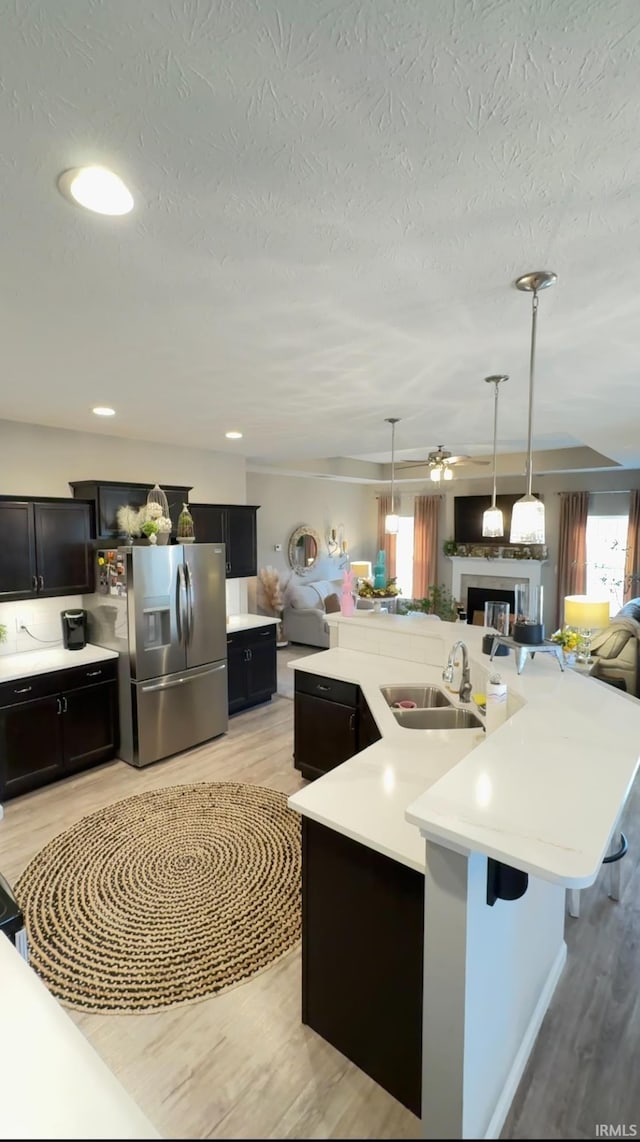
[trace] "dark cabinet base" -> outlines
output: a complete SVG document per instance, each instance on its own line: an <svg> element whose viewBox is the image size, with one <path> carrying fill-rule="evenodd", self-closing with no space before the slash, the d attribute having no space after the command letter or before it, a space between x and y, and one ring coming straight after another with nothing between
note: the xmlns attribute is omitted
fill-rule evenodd
<svg viewBox="0 0 640 1142"><path fill-rule="evenodd" d="M253 706L269 701L277 689L276 638L276 628L274 624L268 624L263 627L252 628L228 634L227 640L228 690L228 711L231 715Z"/></svg>
<svg viewBox="0 0 640 1142"><path fill-rule="evenodd" d="M417 1116L421 1113L424 875L308 819L303 820L302 1020L357 1065Z"/></svg>

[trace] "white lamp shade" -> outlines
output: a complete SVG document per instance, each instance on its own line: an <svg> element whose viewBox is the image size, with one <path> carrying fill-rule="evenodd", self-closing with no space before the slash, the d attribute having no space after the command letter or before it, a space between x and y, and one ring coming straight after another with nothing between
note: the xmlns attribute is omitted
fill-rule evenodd
<svg viewBox="0 0 640 1142"><path fill-rule="evenodd" d="M608 600L597 600L584 595L573 595L564 598L564 621L565 625L584 630L599 630L608 626L610 622L610 606Z"/></svg>
<svg viewBox="0 0 640 1142"><path fill-rule="evenodd" d="M372 566L371 562L365 561L351 561L350 565L350 569L356 578L361 578L368 579L372 577Z"/></svg>
<svg viewBox="0 0 640 1142"><path fill-rule="evenodd" d="M385 534L398 534L399 530L399 516L394 513L389 513L385 519Z"/></svg>
<svg viewBox="0 0 640 1142"><path fill-rule="evenodd" d="M504 536L504 527L503 514L501 510L495 507L492 507L483 512L482 536L495 538Z"/></svg>
<svg viewBox="0 0 640 1142"><path fill-rule="evenodd" d="M537 544L543 544L545 540L545 511L543 503L532 495L526 494L513 505L511 520L510 543Z"/></svg>
<svg viewBox="0 0 640 1142"><path fill-rule="evenodd" d="M453 472L451 468L445 465L444 472L444 480L452 480L453 476Z"/></svg>
<svg viewBox="0 0 640 1142"><path fill-rule="evenodd" d="M441 478L441 473L440 468L432 468L430 473L430 477L431 481L436 482L440 482Z"/></svg>

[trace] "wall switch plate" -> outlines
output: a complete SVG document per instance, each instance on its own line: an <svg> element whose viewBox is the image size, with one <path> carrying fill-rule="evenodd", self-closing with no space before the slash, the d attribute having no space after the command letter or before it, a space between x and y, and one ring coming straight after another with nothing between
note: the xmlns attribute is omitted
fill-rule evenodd
<svg viewBox="0 0 640 1142"><path fill-rule="evenodd" d="M282 550L282 545L280 544L275 544L274 547L274 551L278 552Z"/></svg>
<svg viewBox="0 0 640 1142"><path fill-rule="evenodd" d="M16 629L19 634L23 626L31 626L34 620L34 615L32 610L24 609L26 610L20 610L16 615Z"/></svg>

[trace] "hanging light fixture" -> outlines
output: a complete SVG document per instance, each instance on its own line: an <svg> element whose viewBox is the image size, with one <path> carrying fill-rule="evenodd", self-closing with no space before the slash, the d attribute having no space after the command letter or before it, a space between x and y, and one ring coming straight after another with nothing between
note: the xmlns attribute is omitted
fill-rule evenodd
<svg viewBox="0 0 640 1142"><path fill-rule="evenodd" d="M499 385L509 379L507 375L493 375L485 378L485 382L495 384L494 401L493 461L493 486L491 507L483 513L482 536L489 538L497 538L504 536L504 526L503 513L496 505L496 485L497 481L496 462L498 411Z"/></svg>
<svg viewBox="0 0 640 1142"><path fill-rule="evenodd" d="M453 479L453 472L451 467L445 462L443 461L435 464L431 467L430 478L433 482L441 482L441 480L449 481Z"/></svg>
<svg viewBox="0 0 640 1142"><path fill-rule="evenodd" d="M400 418L385 418L387 423L391 423L392 429L391 460L391 512L385 516L385 533L396 535L399 531L399 518L395 511L395 493L394 489L395 479L395 426L398 422Z"/></svg>
<svg viewBox="0 0 640 1142"><path fill-rule="evenodd" d="M537 316L539 291L555 284L557 280L557 274L549 271L537 271L528 273L518 278L515 283L517 289L532 293L532 319L529 378L528 439L526 494L514 504L512 511L510 538L510 543L542 544L545 542L545 516L544 505L532 493L532 428Z"/></svg>

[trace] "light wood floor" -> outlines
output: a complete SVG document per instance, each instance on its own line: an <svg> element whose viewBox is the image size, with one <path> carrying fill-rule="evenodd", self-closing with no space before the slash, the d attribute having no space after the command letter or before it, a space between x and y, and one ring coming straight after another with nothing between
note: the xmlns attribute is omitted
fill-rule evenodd
<svg viewBox="0 0 640 1142"><path fill-rule="evenodd" d="M298 949L253 980L211 1000L151 1016L69 1013L160 1132L167 1138L288 1138L399 1139L420 1137L420 1121L300 1021L300 954ZM624 862L622 903L616 905L606 897L606 877L582 895L582 917L567 923L568 963L502 1134L504 1138L593 1138L598 1122L640 1123L640 1098L636 1076L640 1073L640 955L638 790L633 791L627 827L631 850ZM285 663L305 650L293 647L278 652L282 691L269 704L233 717L227 735L205 746L139 771L118 761L7 803L0 829L0 869L11 884L43 844L84 815L134 793L182 782L209 780L236 780L266 785L288 794L304 784L291 766L293 705Z"/></svg>

